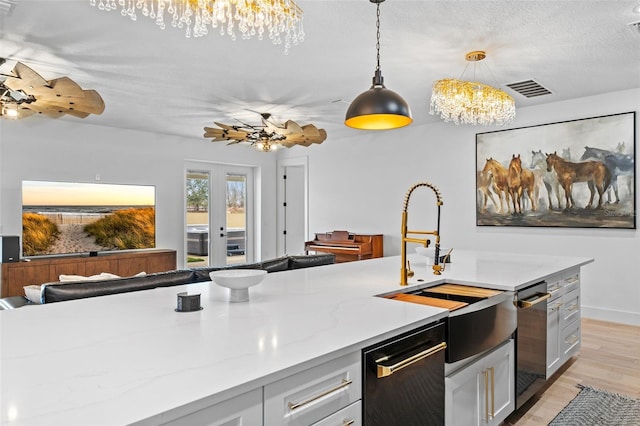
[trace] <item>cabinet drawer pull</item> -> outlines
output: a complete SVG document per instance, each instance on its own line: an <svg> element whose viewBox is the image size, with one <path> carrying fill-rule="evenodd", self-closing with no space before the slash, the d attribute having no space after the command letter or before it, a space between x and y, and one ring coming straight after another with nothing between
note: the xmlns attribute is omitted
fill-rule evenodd
<svg viewBox="0 0 640 426"><path fill-rule="evenodd" d="M560 302L555 304L548 309L551 311L557 310L564 304Z"/></svg>
<svg viewBox="0 0 640 426"><path fill-rule="evenodd" d="M288 406L290 410L295 410L301 407L319 399L330 394L335 392L352 384L352 380L342 379L340 384L321 393L298 403L288 402Z"/></svg>
<svg viewBox="0 0 640 426"><path fill-rule="evenodd" d="M389 366L379 364L379 362L385 361L389 358L386 357L376 360L377 366L377 378L383 378L389 376L402 369L434 354L446 348L447 346L445 342L443 342L412 356L402 360L393 365Z"/></svg>
<svg viewBox="0 0 640 426"><path fill-rule="evenodd" d="M552 294L548 293L543 293L545 294L539 294L535 299L531 300L519 300L517 305L521 308L526 309L533 307L533 306L550 298Z"/></svg>
<svg viewBox="0 0 640 426"><path fill-rule="evenodd" d="M575 276L570 277L566 279L565 278L565 282L570 284L575 282L579 279L577 275Z"/></svg>
<svg viewBox="0 0 640 426"><path fill-rule="evenodd" d="M579 341L579 337L576 335L572 335L574 336L569 336L565 341L566 344L573 345Z"/></svg>
<svg viewBox="0 0 640 426"><path fill-rule="evenodd" d="M488 370L484 370L483 372L485 387L485 404L486 422L488 423L490 419L489 408L489 383L488 374L489 376Z"/></svg>
<svg viewBox="0 0 640 426"><path fill-rule="evenodd" d="M495 372L494 367L490 367L489 370L490 370L491 382L491 419L495 418Z"/></svg>
<svg viewBox="0 0 640 426"><path fill-rule="evenodd" d="M349 426L354 424L355 422L355 420L353 419L349 419L347 420L343 420L343 426Z"/></svg>
<svg viewBox="0 0 640 426"><path fill-rule="evenodd" d="M577 310L578 309L578 305L576 304L574 304L570 306L567 309L567 311L572 312Z"/></svg>

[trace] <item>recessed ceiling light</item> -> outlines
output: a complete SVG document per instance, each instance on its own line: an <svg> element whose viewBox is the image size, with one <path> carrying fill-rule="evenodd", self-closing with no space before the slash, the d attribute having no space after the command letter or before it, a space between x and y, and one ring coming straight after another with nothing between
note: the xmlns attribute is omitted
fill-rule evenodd
<svg viewBox="0 0 640 426"><path fill-rule="evenodd" d="M631 10L635 13L639 13L640 15L640 5L636 5L638 6L636 6Z"/></svg>

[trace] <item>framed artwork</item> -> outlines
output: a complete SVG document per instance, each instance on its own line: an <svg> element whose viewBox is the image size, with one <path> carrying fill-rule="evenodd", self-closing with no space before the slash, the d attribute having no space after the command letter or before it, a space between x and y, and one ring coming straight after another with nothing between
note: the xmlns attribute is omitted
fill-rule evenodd
<svg viewBox="0 0 640 426"><path fill-rule="evenodd" d="M615 228L636 229L635 182L635 111L617 114L476 134L476 226L561 227L586 228Z"/></svg>

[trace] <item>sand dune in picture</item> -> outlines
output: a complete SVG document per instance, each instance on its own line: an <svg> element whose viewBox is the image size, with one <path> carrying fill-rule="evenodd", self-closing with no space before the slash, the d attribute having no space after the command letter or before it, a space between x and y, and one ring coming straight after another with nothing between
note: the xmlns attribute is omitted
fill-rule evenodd
<svg viewBox="0 0 640 426"><path fill-rule="evenodd" d="M48 254L59 253L74 253L79 252L102 251L113 250L110 248L106 248L96 244L94 238L85 233L83 224L57 224L60 233L54 244L48 249Z"/></svg>

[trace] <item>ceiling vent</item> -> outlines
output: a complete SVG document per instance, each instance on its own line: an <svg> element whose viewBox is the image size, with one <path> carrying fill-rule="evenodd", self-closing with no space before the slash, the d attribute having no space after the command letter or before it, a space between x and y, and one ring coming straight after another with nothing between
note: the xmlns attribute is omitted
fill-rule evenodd
<svg viewBox="0 0 640 426"><path fill-rule="evenodd" d="M634 22L628 23L627 25L632 32L637 36L640 36L640 21L636 21Z"/></svg>
<svg viewBox="0 0 640 426"><path fill-rule="evenodd" d="M551 94L552 92L533 80L526 80L522 81L508 84L505 85L510 88L516 92L528 98Z"/></svg>

